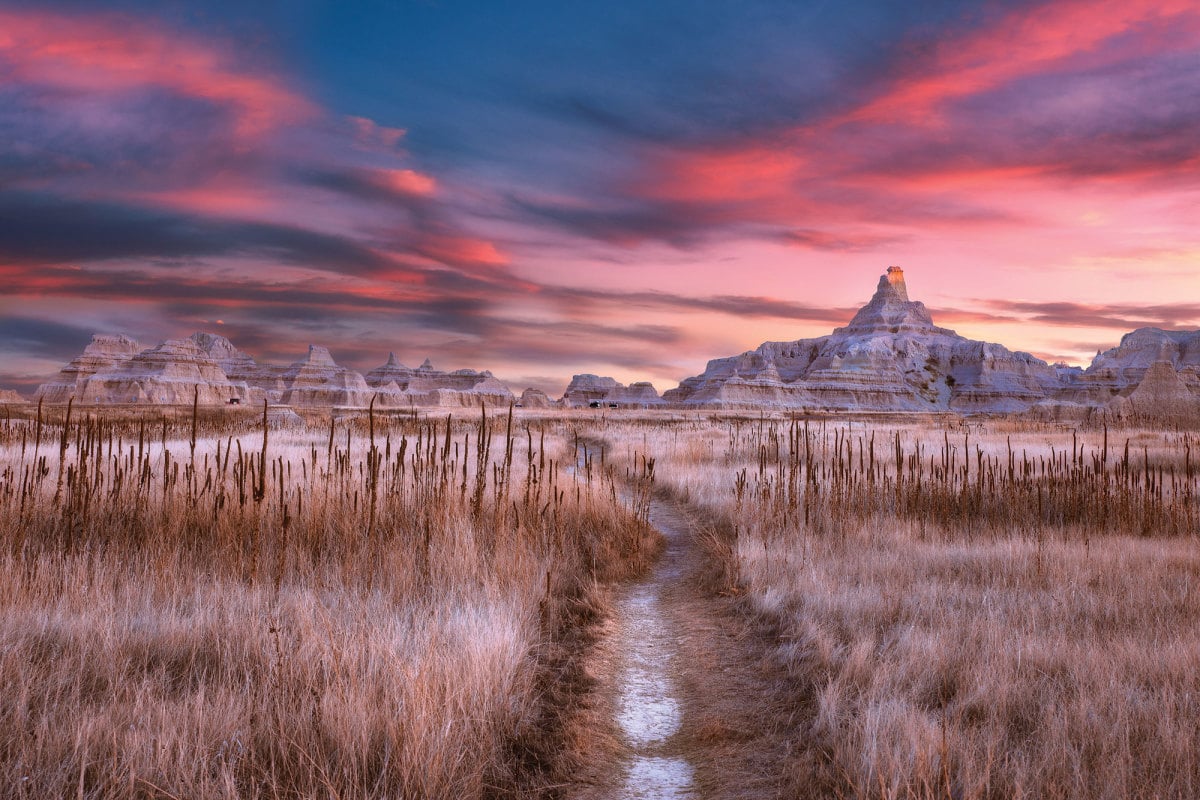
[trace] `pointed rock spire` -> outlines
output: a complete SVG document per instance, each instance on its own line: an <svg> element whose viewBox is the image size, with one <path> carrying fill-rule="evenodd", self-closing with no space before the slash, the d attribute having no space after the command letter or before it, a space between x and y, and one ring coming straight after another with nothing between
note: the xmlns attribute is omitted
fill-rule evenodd
<svg viewBox="0 0 1200 800"><path fill-rule="evenodd" d="M889 266L885 275L881 277L879 289L882 289L885 280L903 302L909 302L906 285L902 268L898 266Z"/></svg>
<svg viewBox="0 0 1200 800"><path fill-rule="evenodd" d="M310 345L306 361L310 364L326 366L336 366L331 354L327 348L319 345Z"/></svg>
<svg viewBox="0 0 1200 800"><path fill-rule="evenodd" d="M922 303L909 300L903 270L896 266L891 266L880 278L875 293L869 303L859 310L849 325L836 331L842 333L915 333L936 332L942 330L935 327L928 311Z"/></svg>

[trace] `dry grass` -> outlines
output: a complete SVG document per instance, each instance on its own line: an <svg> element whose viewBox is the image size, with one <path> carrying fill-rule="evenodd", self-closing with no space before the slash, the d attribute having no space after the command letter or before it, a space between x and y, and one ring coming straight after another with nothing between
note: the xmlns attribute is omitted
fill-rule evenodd
<svg viewBox="0 0 1200 800"><path fill-rule="evenodd" d="M711 588L741 610L775 681L762 725L791 737L798 719L805 734L781 745L781 784L815 796L885 798L1182 798L1200 796L1200 509L1193 437L1172 431L1072 429L1004 421L958 425L813 424L694 415L548 415L516 422L354 417L268 437L250 414L65 422L62 413L0 423L0 676L0 781L17 797L491 796L545 793L573 772L589 732L576 710L589 685L584 658L610 582L644 567L656 544L642 523L652 481L710 521ZM612 476L638 486L627 509Z"/></svg>
<svg viewBox="0 0 1200 800"><path fill-rule="evenodd" d="M608 435L616 451L654 454L659 481L715 519L711 550L724 563L722 582L775 637L773 652L780 679L793 693L796 711L812 721L792 760L793 784L826 796L888 798L1186 798L1200 795L1200 562L1194 441L1188 434L1138 430L1077 432L1025 423L938 430L934 425L882 430L861 424L819 426L768 420L715 420L709 423L613 428Z"/></svg>
<svg viewBox="0 0 1200 800"><path fill-rule="evenodd" d="M515 424L502 418L428 420L364 415L297 431L267 431L250 415L65 419L62 410L0 427L0 677L0 783L11 797L478 797L548 793L572 766L558 751L570 728L570 693L584 690L580 662L589 626L603 610L602 584L640 570L653 552L653 537L606 482L564 469L574 435L561 423Z"/></svg>

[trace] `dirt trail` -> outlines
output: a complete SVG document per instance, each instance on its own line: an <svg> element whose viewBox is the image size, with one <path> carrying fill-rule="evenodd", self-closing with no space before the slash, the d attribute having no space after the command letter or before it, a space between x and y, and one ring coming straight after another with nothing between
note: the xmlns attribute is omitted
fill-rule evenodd
<svg viewBox="0 0 1200 800"><path fill-rule="evenodd" d="M665 550L649 576L623 588L615 604L615 613L592 659L591 671L599 686L593 699L596 709L611 715L618 747L593 754L592 769L564 794L574 800L606 798L756 798L793 795L795 765L787 764L797 724L794 696L781 683L769 656L773 638L738 610L738 600L717 595L699 537L700 523L687 509L671 501L655 499L649 521L665 535Z"/></svg>

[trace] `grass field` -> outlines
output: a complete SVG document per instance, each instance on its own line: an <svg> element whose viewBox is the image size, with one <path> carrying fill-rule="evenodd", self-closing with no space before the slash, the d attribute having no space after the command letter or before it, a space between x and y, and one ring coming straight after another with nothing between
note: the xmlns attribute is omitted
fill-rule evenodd
<svg viewBox="0 0 1200 800"><path fill-rule="evenodd" d="M570 768L568 708L581 635L605 607L604 584L640 570L654 551L654 537L597 475L574 472L570 434L559 424L512 427L504 418L375 420L363 415L298 431L267 431L250 416L162 420L75 417L67 426L61 408L55 421L8 423L0 447L0 655L0 783L11 797L465 797L537 795Z"/></svg>
<svg viewBox="0 0 1200 800"><path fill-rule="evenodd" d="M566 414L435 417L314 416L303 429L273 431L252 413L140 418L55 411L0 427L0 676L0 781L14 797L445 797L552 796L570 780L589 732L577 711L587 704L587 653L615 586L652 562L659 542L644 520L653 489L701 512L713 590L765 633L758 642L804 730L782 770L811 796L887 798L1180 798L1200 796L1200 486L1192 435L1181 431L1073 429L1008 422L839 422L669 414Z"/></svg>
<svg viewBox="0 0 1200 800"><path fill-rule="evenodd" d="M726 592L741 595L746 613L763 618L777 636L770 653L796 684L796 710L811 720L793 765L799 784L834 797L1061 798L1195 797L1200 791L1200 540L1195 440L1187 433L1134 430L1085 432L1008 422L882 428L874 425L729 420L611 433L611 442L636 441L638 452L654 452L657 478L677 496L710 509L712 553L725 567Z"/></svg>

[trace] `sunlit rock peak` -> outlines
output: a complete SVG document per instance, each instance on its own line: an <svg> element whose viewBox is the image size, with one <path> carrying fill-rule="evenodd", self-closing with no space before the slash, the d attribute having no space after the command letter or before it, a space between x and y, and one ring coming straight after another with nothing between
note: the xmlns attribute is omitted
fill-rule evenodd
<svg viewBox="0 0 1200 800"><path fill-rule="evenodd" d="M923 303L909 300L903 270L897 266L890 266L880 278L874 295L868 303L859 310L848 326L834 330L836 334L915 333L954 333L946 329L937 328Z"/></svg>

